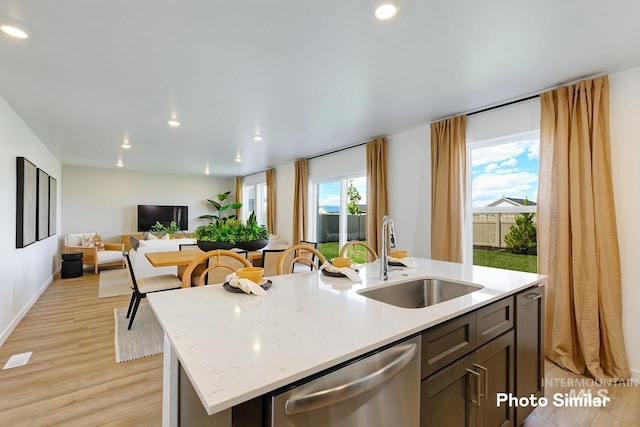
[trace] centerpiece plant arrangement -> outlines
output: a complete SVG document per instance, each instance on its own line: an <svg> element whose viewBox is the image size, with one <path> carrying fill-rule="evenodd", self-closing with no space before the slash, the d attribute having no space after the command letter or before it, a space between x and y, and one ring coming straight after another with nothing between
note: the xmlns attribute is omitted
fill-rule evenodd
<svg viewBox="0 0 640 427"><path fill-rule="evenodd" d="M149 232L156 234L168 234L172 236L175 234L182 232L178 226L176 221L171 221L169 226L165 226L157 220L156 223L150 228Z"/></svg>
<svg viewBox="0 0 640 427"><path fill-rule="evenodd" d="M226 203L230 191L217 195L217 200L207 199L207 203L217 211L215 214L203 215L197 218L209 220L208 224L197 227L195 233L198 245L203 251L237 248L248 250L259 250L268 244L269 232L264 225L258 225L254 211L244 223L231 212L242 207L242 203Z"/></svg>

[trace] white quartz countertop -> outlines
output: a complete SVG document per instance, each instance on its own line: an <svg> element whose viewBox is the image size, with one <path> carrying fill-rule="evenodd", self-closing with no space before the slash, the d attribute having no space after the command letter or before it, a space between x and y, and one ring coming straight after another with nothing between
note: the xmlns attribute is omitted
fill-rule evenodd
<svg viewBox="0 0 640 427"><path fill-rule="evenodd" d="M272 277L272 285L266 297L227 292L220 284L149 294L147 298L176 354L208 413L213 414L410 335L543 281L545 276L534 274L421 259L415 259L419 268L391 270L388 282L378 280L378 264L369 264L358 268L362 283L355 283L346 278L329 277L317 271ZM424 276L440 278L482 285L484 289L435 305L417 309L396 307L357 294L361 289L390 285L396 282Z"/></svg>

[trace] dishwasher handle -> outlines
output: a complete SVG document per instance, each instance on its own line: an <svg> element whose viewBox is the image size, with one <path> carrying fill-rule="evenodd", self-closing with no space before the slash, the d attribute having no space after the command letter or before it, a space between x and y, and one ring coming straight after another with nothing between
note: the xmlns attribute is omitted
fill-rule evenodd
<svg viewBox="0 0 640 427"><path fill-rule="evenodd" d="M370 390L391 379L405 367L413 358L416 352L417 344L413 343L402 347L406 347L401 355L384 367L374 372L356 380L337 386L305 395L293 397L287 400L285 404L285 413L288 415L304 412L316 409L349 399Z"/></svg>

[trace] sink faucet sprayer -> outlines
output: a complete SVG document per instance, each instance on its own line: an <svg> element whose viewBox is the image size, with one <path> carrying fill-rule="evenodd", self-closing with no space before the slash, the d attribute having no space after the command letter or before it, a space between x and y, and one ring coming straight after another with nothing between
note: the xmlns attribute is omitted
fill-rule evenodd
<svg viewBox="0 0 640 427"><path fill-rule="evenodd" d="M396 248L396 241L393 221L388 215L384 215L382 222L381 243L382 250L380 262L379 280L388 280L388 273L389 269L388 265L387 248L387 237L389 242L388 244L390 248Z"/></svg>

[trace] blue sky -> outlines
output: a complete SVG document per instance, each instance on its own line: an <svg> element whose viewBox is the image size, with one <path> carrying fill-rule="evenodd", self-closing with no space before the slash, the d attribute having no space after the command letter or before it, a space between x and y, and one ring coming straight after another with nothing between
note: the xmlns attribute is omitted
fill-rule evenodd
<svg viewBox="0 0 640 427"><path fill-rule="evenodd" d="M340 180L337 181L319 184L318 197L319 195L319 206L340 206ZM366 204L366 177L353 178L353 184L359 192L361 196L360 204Z"/></svg>
<svg viewBox="0 0 640 427"><path fill-rule="evenodd" d="M472 150L472 207L483 207L502 197L526 198L537 203L538 180L539 139L533 139L481 148Z"/></svg>

